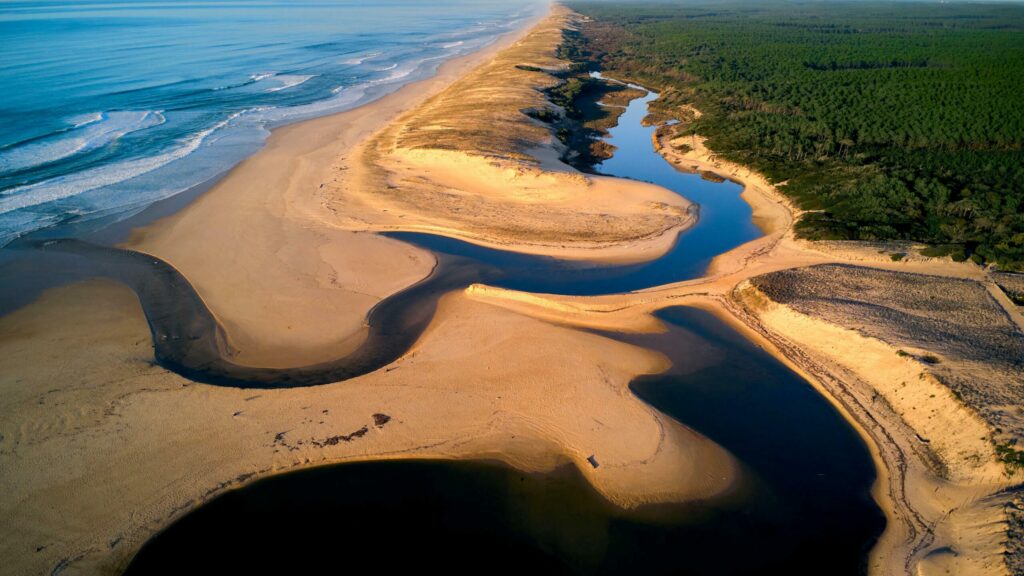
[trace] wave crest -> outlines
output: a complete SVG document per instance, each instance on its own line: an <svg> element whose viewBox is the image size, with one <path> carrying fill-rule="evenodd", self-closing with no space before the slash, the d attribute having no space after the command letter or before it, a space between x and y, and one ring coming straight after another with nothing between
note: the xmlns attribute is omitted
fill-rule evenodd
<svg viewBox="0 0 1024 576"><path fill-rule="evenodd" d="M0 152L0 173L12 173L52 163L79 154L103 147L130 133L165 123L165 117L158 111L117 111L76 116L68 119L71 128L25 143L12 145Z"/></svg>

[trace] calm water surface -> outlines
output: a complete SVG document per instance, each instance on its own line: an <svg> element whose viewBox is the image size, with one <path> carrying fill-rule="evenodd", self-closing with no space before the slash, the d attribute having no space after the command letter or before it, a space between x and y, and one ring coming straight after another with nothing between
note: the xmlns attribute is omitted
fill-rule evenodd
<svg viewBox="0 0 1024 576"><path fill-rule="evenodd" d="M705 311L673 307L659 314L672 327L668 334L632 338L635 343L665 351L676 364L668 373L636 380L631 387L643 400L716 440L743 462L744 479L734 495L717 501L681 506L660 506L627 515L608 505L571 467L549 475L526 475L497 464L422 461L369 463L325 467L276 476L230 492L191 513L149 542L137 556L127 574L182 574L198 569L243 572L277 569L336 572L345 566L374 567L387 573L442 570L447 573L787 575L860 575L867 551L885 523L868 492L875 475L865 446L838 413L800 378Z"/></svg>
<svg viewBox="0 0 1024 576"><path fill-rule="evenodd" d="M511 272L498 279L488 281L494 285L523 291L577 295L592 295L628 292L700 277L714 257L761 236L761 231L753 224L751 207L740 196L743 187L733 181L713 182L694 174L679 171L652 149L652 137L656 127L642 125L649 103L657 98L657 93L650 92L632 101L606 140L617 147L614 156L596 167L603 174L655 183L699 205L699 218L696 224L682 233L671 250L656 260L635 265L611 267L569 263L527 255L488 249L447 237L414 233L394 233L388 235L433 251L476 259Z"/></svg>

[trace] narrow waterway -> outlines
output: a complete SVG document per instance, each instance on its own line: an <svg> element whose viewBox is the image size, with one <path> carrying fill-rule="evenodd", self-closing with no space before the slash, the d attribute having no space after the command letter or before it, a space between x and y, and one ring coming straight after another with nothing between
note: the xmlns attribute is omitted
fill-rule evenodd
<svg viewBox="0 0 1024 576"><path fill-rule="evenodd" d="M614 155L596 167L598 172L613 176L651 182L683 196L698 206L699 217L696 223L682 233L669 251L655 260L627 266L599 266L567 263L563 261L484 248L447 237L413 233L396 233L391 236L435 252L470 258L495 266L505 272L500 279L491 278L489 283L505 288L549 294L592 295L629 292L695 278L702 276L713 258L763 235L752 221L752 208L741 198L742 186L732 181L714 182L695 174L679 171L654 150L652 144L656 126L644 126L643 119L647 116L649 103L657 99L658 94L633 85L647 94L629 103L615 127L610 129L606 141L616 147Z"/></svg>
<svg viewBox="0 0 1024 576"><path fill-rule="evenodd" d="M442 569L449 573L528 571L541 574L863 574L867 553L884 526L884 518L869 493L876 474L867 447L838 412L806 382L709 313L676 306L659 312L670 331L654 335L606 335L663 352L673 363L667 373L635 379L630 389L650 405L720 443L743 464L742 484L726 498L680 506L658 506L627 514L605 503L572 467L546 475L525 475L497 464L424 461L371 463L330 466L272 477L226 494L192 512L151 540L132 562L129 574L165 574L193 571L336 571L348 566L387 572ZM493 250L442 237L418 234L391 235L435 251L440 263L436 274L419 286L394 297L391 309L400 315L413 310L420 320L442 292L476 282L547 293L594 294L634 290L701 276L712 257L759 236L737 184L717 183L675 170L652 149L650 128L641 125L653 95L633 100L608 139L618 148L614 157L599 167L605 173L655 182L700 203L700 219L664 257L650 263L617 267L589 266Z"/></svg>

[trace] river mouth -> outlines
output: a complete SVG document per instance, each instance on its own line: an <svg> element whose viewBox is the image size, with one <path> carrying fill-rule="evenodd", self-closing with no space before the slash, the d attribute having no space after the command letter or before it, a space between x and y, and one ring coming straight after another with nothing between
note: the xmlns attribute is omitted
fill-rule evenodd
<svg viewBox="0 0 1024 576"><path fill-rule="evenodd" d="M613 508L572 468L550 475L526 475L495 464L443 462L392 462L339 465L271 477L217 498L180 519L145 545L127 571L132 574L254 570L335 571L348 565L388 571L432 568L463 574L497 565L499 572L527 570L544 573L613 574L644 572L658 574L860 574L885 521L869 493L876 474L867 448L838 412L808 384L705 311L673 307L657 314L671 327L664 335L605 335L664 352L674 365L667 373L635 380L630 388L650 405L713 439L737 457L743 468L741 485L726 498L679 507L661 506L635 517ZM220 327L185 278L166 263L139 253L66 240L46 241L33 245L51 257L84 258L88 262L86 274L112 277L133 287L144 305L160 364L198 382L235 387L276 388L330 384L376 370L403 356L429 323L439 296L475 282L533 292L585 295L627 292L700 277L713 257L760 236L737 184L711 182L676 170L651 148L652 127L642 126L647 103L658 96L652 93L632 101L608 139L618 148L615 156L597 168L603 173L655 182L700 204L700 221L681 235L669 253L652 262L619 266L587 265L490 249L439 236L395 232L389 236L432 250L439 265L428 279L382 302L370 315L368 344L337 363L275 370L226 363Z"/></svg>
<svg viewBox="0 0 1024 576"><path fill-rule="evenodd" d="M27 249L34 252L27 289L20 280L4 293L7 304L25 303L36 290L75 279L104 276L128 285L138 295L150 326L158 364L200 383L245 388L287 388L330 384L367 374L394 362L410 349L429 323L439 298L445 293L478 283L527 292L586 296L629 292L701 277L714 257L762 235L752 223L750 206L740 196L741 186L731 181L714 182L677 170L649 146L656 127L643 125L649 103L659 96L646 90L644 95L631 101L606 140L617 147L616 155L597 166L599 173L654 182L698 204L700 216L694 225L682 232L668 252L653 261L622 265L592 264L489 248L448 237L421 233L397 232L385 235L432 252L439 261L432 274L423 281L383 300L367 315L368 337L354 353L314 365L274 368L234 364L224 329L185 277L166 261L149 255L77 239L49 238L44 234L25 237L11 244L8 255Z"/></svg>
<svg viewBox="0 0 1024 576"><path fill-rule="evenodd" d="M529 571L544 574L823 574L854 575L863 573L866 554L885 524L869 495L875 473L865 446L836 410L799 377L708 312L677 306L658 313L670 328L665 334L618 337L668 353L674 365L667 373L636 379L630 388L646 402L715 440L742 460L741 484L714 501L655 506L627 513L606 502L574 467L567 465L549 474L525 474L493 462L401 461L342 464L272 476L226 494L193 511L145 544L125 574L181 574L199 569L237 572L273 569L306 572L349 566L392 572L439 569L451 574L480 573L482 565L500 573Z"/></svg>

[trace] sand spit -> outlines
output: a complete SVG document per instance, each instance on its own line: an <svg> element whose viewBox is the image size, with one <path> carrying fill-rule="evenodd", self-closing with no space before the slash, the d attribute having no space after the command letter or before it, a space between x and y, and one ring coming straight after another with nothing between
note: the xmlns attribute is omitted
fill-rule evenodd
<svg viewBox="0 0 1024 576"><path fill-rule="evenodd" d="M377 231L396 230L438 233L489 246L561 257L613 261L638 261L659 256L670 248L680 230L694 221L688 203L677 195L654 185L580 173L557 160L567 150L555 136L553 127L526 115L524 111L545 109L562 114L561 109L549 102L542 91L562 81L555 75L569 65L555 56L564 28L574 26L575 15L557 6L552 16L539 25L530 35L404 115L357 148L337 166L336 178L325 193L326 204L336 213L338 226Z"/></svg>
<svg viewBox="0 0 1024 576"><path fill-rule="evenodd" d="M1015 556L1007 556L1007 519L1014 514L1013 498L1021 483L1020 472L1011 477L996 459L992 441L995 429L980 415L987 410L1002 417L1019 413L1019 399L1006 406L972 407L956 397L954 381L942 379L953 373L965 384L977 376L976 391L997 403L1020 390L1007 366L1018 360L1002 343L1003 359L991 362L955 357L952 351L980 334L1000 342L1018 342L1022 335L987 288L973 280L956 280L956 267L932 262L938 276L934 290L950 292L946 300L970 296L969 309L979 311L979 326L949 343L944 353L919 339L928 333L911 328L903 336L917 343L886 341L860 333L867 321L848 316L858 330L838 325L839 318L802 314L770 300L751 285L750 277L780 269L796 275L815 268L798 268L823 261L821 252L807 250L785 237L766 250L762 238L723 256L725 262L742 267L732 272L629 294L588 297L537 295L480 286L468 289L470 298L569 327L590 328L604 324L629 333L658 330L657 321L649 314L670 305L697 306L711 311L805 377L846 415L869 444L881 470L874 494L888 517L888 528L872 553L870 574L1004 574ZM903 285L891 279L918 275L866 269L862 274L888 275L889 281L865 287L854 269L847 284L851 290L875 288L875 297L900 300ZM874 330L900 335L900 323L888 314L875 315ZM934 314L920 314L916 321L936 335L928 325L942 317L912 295L903 300ZM1001 318L1000 329L994 335L983 320ZM993 376L1006 385L986 390L987 377ZM940 365L929 364L924 357L941 353ZM988 357L992 348L982 344L972 347Z"/></svg>

